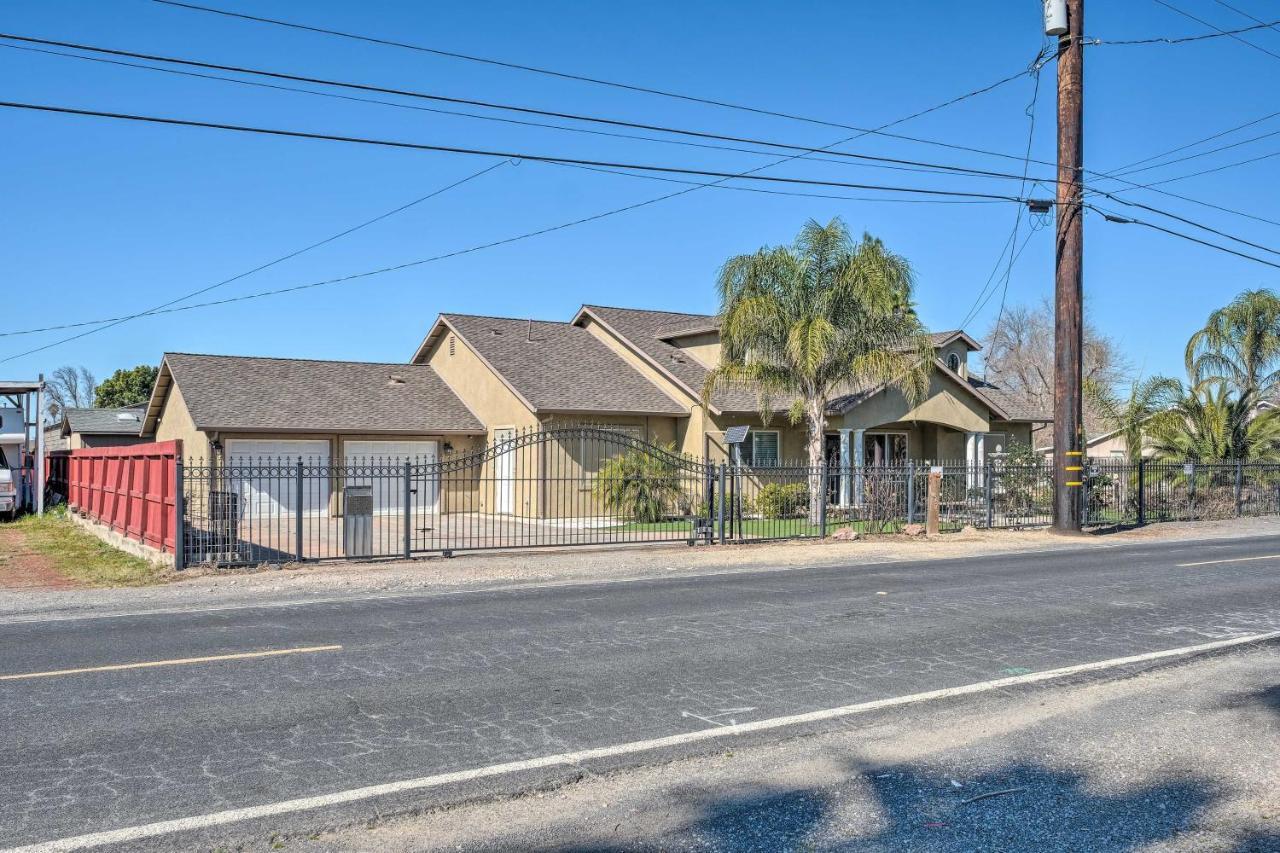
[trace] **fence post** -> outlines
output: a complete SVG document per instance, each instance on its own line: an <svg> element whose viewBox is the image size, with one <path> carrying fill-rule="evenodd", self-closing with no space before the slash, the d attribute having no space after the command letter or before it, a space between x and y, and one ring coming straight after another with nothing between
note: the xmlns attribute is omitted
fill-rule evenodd
<svg viewBox="0 0 1280 853"><path fill-rule="evenodd" d="M185 510L184 471L183 460L179 457L175 457L174 468L174 521L173 525L174 537L174 568L179 571L185 568Z"/></svg>
<svg viewBox="0 0 1280 853"><path fill-rule="evenodd" d="M992 494L993 476L992 465L989 461L984 464L984 483L985 505L986 527L989 531L994 525L993 498Z"/></svg>
<svg viewBox="0 0 1280 853"><path fill-rule="evenodd" d="M410 559L411 553L411 514L412 504L411 500L412 490L412 466L410 461L406 460L404 467L404 490L403 521L403 555L406 560Z"/></svg>
<svg viewBox="0 0 1280 853"><path fill-rule="evenodd" d="M725 544L725 501L726 467L725 463L720 463L718 471L717 508L717 517L718 539L720 545Z"/></svg>
<svg viewBox="0 0 1280 853"><path fill-rule="evenodd" d="M296 561L300 563L304 560L304 549L303 542L304 530L303 515L304 493L304 469L302 460L299 456L296 467L296 491L295 514L295 553Z"/></svg>
<svg viewBox="0 0 1280 853"><path fill-rule="evenodd" d="M1138 479L1137 488L1137 522L1138 526L1144 526L1146 522L1145 493L1145 459L1140 456L1137 465L1137 475Z"/></svg>
<svg viewBox="0 0 1280 853"><path fill-rule="evenodd" d="M820 501L819 514L819 531L821 540L827 537L827 512L829 481L829 461L824 457L821 468L821 485L818 495L812 496L811 499L816 499Z"/></svg>
<svg viewBox="0 0 1280 853"><path fill-rule="evenodd" d="M1238 518L1242 515L1243 464L1239 458L1236 462L1235 481L1235 513Z"/></svg>
<svg viewBox="0 0 1280 853"><path fill-rule="evenodd" d="M915 523L915 468L914 461L909 461L907 469L907 482L906 493L907 497L906 520L907 525Z"/></svg>
<svg viewBox="0 0 1280 853"><path fill-rule="evenodd" d="M1188 477L1189 501L1188 516L1186 520L1194 520L1196 513L1196 478L1195 463L1193 462L1186 466Z"/></svg>

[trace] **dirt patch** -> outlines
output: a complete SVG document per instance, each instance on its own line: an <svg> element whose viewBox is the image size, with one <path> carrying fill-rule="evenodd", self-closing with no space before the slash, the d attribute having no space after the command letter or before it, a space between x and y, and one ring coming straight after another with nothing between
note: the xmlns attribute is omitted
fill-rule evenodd
<svg viewBox="0 0 1280 853"><path fill-rule="evenodd" d="M0 588L13 590L22 589L54 589L75 588L83 585L59 572L54 560L34 550L21 530L12 525L0 525Z"/></svg>

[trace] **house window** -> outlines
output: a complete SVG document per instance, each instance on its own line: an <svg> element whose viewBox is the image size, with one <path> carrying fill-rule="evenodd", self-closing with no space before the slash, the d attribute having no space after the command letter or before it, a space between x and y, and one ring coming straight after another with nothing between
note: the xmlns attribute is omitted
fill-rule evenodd
<svg viewBox="0 0 1280 853"><path fill-rule="evenodd" d="M961 358L957 353L951 352L947 358L947 364L950 370L959 373L961 366Z"/></svg>
<svg viewBox="0 0 1280 853"><path fill-rule="evenodd" d="M621 441L611 441L607 436L587 435L576 439L577 448L576 453L570 447L570 456L587 472L597 472L603 463L621 455L629 449L629 444ZM602 424L591 428L614 432L638 441L644 441L644 428L636 425L624 425Z"/></svg>
<svg viewBox="0 0 1280 853"><path fill-rule="evenodd" d="M1113 459L1123 460L1126 454L1124 450L1110 450L1110 457Z"/></svg>
<svg viewBox="0 0 1280 853"><path fill-rule="evenodd" d="M749 467L767 467L778 466L780 459L780 436L778 431L752 430L749 435L747 440L740 445L741 463Z"/></svg>
<svg viewBox="0 0 1280 853"><path fill-rule="evenodd" d="M864 437L864 465L871 466L905 463L908 457L908 435L904 433L875 433L867 432Z"/></svg>

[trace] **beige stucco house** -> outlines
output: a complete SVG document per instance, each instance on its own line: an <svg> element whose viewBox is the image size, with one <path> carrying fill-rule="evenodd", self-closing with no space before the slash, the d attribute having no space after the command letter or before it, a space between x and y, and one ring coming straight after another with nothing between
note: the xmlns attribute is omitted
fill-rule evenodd
<svg viewBox="0 0 1280 853"><path fill-rule="evenodd" d="M758 469L805 459L806 425L791 425L780 412L765 421L756 392L746 387L721 387L704 407L701 393L720 353L717 318L709 315L586 305L565 322L452 314L440 314L407 364L376 364L181 354L165 355L141 431L156 440L182 439L185 456L230 461L260 457L338 462L370 455L435 460L504 441L525 432L559 426L598 425L714 462L733 457ZM980 462L1012 441L1030 442L1032 425L1049 420L1006 392L971 375L968 358L981 346L962 330L934 334L935 368L927 397L914 407L892 388L850 389L829 404L825 451L834 466L847 468L912 460ZM502 489L456 498L478 511L545 516L587 511L576 505L590 497L557 494L548 482L572 483L576 473L599 464L567 446L557 459L497 455L476 478L540 484L519 494ZM727 429L748 426L747 440L731 449L724 441ZM841 504L849 502L853 483L849 476L840 483Z"/></svg>

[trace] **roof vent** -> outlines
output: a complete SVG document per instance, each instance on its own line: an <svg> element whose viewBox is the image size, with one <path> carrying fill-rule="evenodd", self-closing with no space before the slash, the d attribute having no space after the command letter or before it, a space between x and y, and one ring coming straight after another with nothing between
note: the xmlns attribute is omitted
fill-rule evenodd
<svg viewBox="0 0 1280 853"><path fill-rule="evenodd" d="M403 375L398 373L390 374L387 382L388 386L402 385L406 383Z"/></svg>
<svg viewBox="0 0 1280 853"><path fill-rule="evenodd" d="M120 421L135 421L139 420L138 415L131 413L117 413L116 418Z"/></svg>

